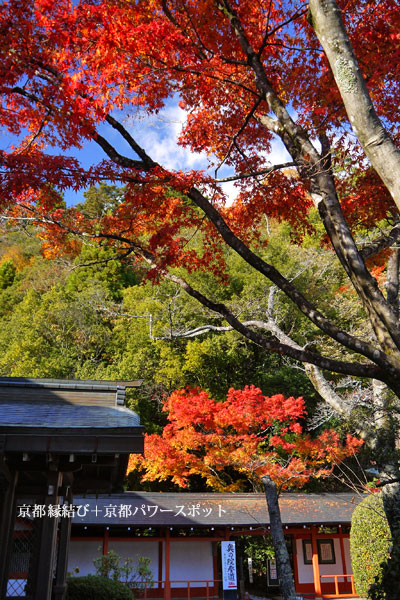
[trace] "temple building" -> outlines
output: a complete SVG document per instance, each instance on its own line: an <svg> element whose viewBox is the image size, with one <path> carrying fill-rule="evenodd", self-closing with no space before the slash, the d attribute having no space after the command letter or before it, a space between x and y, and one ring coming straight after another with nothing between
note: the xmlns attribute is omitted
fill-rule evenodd
<svg viewBox="0 0 400 600"><path fill-rule="evenodd" d="M0 381L0 490L1 494L0 555L0 599L64 600L67 572L83 575L95 573L94 559L112 550L124 558L148 557L152 582L144 582L135 589L136 596L166 600L174 598L222 598L221 542L236 541L238 549L244 536L270 536L269 519L265 497L261 494L123 492L123 485L129 454L143 452L143 429L136 414L124 406L126 388L139 386L140 382L71 381L4 378ZM349 534L352 513L360 498L351 494L314 494L295 493L282 495L279 502L298 595L311 598L335 598L355 596L349 548ZM246 591L251 591L253 578L251 560L237 552L237 594L243 598ZM264 596L278 594L278 584L275 560L267 560Z"/></svg>

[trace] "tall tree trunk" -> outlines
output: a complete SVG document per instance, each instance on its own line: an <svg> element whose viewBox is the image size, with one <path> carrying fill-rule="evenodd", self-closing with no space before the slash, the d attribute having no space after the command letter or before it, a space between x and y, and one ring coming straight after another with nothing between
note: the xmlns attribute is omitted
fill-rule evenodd
<svg viewBox="0 0 400 600"><path fill-rule="evenodd" d="M398 446L399 442L399 401L382 382L373 380L374 392L374 422L375 436L369 443L373 450L380 473L384 509L390 530L392 541L392 547L389 559L383 569L382 583L374 585L377 589L371 592L371 597L375 599L383 597L379 594L384 593L386 600L399 600L400 596L397 584L400 580L400 483L399 454Z"/></svg>
<svg viewBox="0 0 400 600"><path fill-rule="evenodd" d="M284 537L276 485L269 476L263 476L262 481L265 489L271 528L271 533L277 566L278 575L280 584L280 589L284 600L296 600L296 595L295 586L288 552L285 539Z"/></svg>
<svg viewBox="0 0 400 600"><path fill-rule="evenodd" d="M383 126L374 108L365 82L342 20L340 10L335 0L309 0L310 22L316 33L329 61L336 83L342 98L352 127L360 143L374 168L385 184L398 208L400 209L400 189L398 183L400 172L400 152L389 134Z"/></svg>
<svg viewBox="0 0 400 600"><path fill-rule="evenodd" d="M393 311L397 318L399 317L399 278L400 256L400 249L396 247L397 248L392 248L390 256L388 261L387 272L387 280L386 284L387 298L388 303L391 305Z"/></svg>

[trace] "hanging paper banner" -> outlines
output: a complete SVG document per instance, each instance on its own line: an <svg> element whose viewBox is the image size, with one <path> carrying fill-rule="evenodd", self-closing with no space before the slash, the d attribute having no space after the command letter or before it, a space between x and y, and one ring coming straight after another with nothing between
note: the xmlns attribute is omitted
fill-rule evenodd
<svg viewBox="0 0 400 600"><path fill-rule="evenodd" d="M223 590L236 590L237 588L236 558L236 553L235 542L229 541L222 541L221 544L222 572L223 580Z"/></svg>

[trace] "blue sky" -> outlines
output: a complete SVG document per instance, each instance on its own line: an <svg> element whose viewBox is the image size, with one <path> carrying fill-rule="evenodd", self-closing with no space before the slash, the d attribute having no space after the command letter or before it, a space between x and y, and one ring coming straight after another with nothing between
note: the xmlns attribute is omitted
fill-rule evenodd
<svg viewBox="0 0 400 600"><path fill-rule="evenodd" d="M176 142L187 114L178 105L178 99L171 99L158 114L149 116L137 112L131 115L127 112L114 114L115 118L123 122L126 128L155 161L167 168L176 170L209 169L210 161L205 153L195 153L179 146ZM84 169L96 164L106 157L103 151L95 142L87 141L81 149L71 149L63 154L79 159ZM99 133L105 137L119 152L133 158L137 158L127 144L115 130L107 124L99 126ZM268 156L268 160L274 163L280 163L291 159L280 142L276 141L273 145L272 153ZM68 205L72 205L82 200L82 192L76 193L70 190L66 190L63 195ZM17 140L1 130L0 145L2 149L7 149ZM232 201L236 196L233 183L227 183L223 185L225 192ZM225 177L233 174L230 169L224 167L218 173L218 177ZM57 148L47 148L47 152L55 154L63 153Z"/></svg>

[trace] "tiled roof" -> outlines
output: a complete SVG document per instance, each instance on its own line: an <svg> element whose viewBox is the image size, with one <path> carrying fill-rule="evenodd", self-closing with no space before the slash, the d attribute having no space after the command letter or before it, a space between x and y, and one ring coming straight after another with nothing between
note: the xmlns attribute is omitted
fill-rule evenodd
<svg viewBox="0 0 400 600"><path fill-rule="evenodd" d="M264 494L171 493L125 492L124 494L95 497L75 498L73 503L81 507L73 520L73 524L122 525L138 527L143 526L199 526L203 527L218 526L250 526L254 527L268 525L269 518ZM296 494L282 494L279 502L283 524L288 525L350 523L353 510L361 498L352 494Z"/></svg>
<svg viewBox="0 0 400 600"><path fill-rule="evenodd" d="M140 387L142 380L133 380L129 381L125 380L82 380L68 379L34 378L12 377L0 377L0 386L7 386L29 388L27 387L59 389L82 389L105 390L116 390L117 387Z"/></svg>
<svg viewBox="0 0 400 600"><path fill-rule="evenodd" d="M34 428L38 430L57 429L62 430L82 428L97 428L108 429L131 428L140 427L140 420L136 413L123 406L125 395L125 387L139 386L139 382L58 380L22 378L0 378L0 430L5 431L17 428Z"/></svg>
<svg viewBox="0 0 400 600"><path fill-rule="evenodd" d="M0 400L0 427L30 427L59 429L82 428L127 428L140 426L140 420L136 413L124 407L96 406L81 406L64 402L35 402L22 400L18 402L5 402Z"/></svg>

